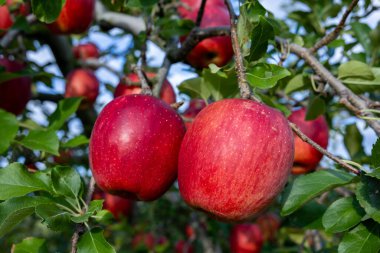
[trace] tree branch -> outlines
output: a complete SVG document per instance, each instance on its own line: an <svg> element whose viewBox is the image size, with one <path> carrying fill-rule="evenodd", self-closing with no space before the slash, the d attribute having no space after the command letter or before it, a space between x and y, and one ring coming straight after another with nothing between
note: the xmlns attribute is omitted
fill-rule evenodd
<svg viewBox="0 0 380 253"><path fill-rule="evenodd" d="M204 12L207 0L202 0L197 16L196 22L195 25L196 27L200 27Z"/></svg>
<svg viewBox="0 0 380 253"><path fill-rule="evenodd" d="M335 29L330 33L326 35L313 46L310 50L311 53L314 53L324 46L335 40L339 35L342 29L344 28L347 18L357 4L358 4L359 0L353 0L343 15L340 21Z"/></svg>
<svg viewBox="0 0 380 253"><path fill-rule="evenodd" d="M135 66L133 66L133 70L138 76L140 80L141 86L141 94L149 95L153 95L152 92L151 88L150 88L148 79L146 75L142 70L141 67Z"/></svg>

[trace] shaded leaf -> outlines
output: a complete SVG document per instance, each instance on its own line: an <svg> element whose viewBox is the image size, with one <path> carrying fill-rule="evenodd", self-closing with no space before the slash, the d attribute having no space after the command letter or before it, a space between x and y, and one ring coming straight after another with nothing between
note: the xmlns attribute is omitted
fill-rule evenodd
<svg viewBox="0 0 380 253"><path fill-rule="evenodd" d="M357 186L356 193L357 198L360 204L365 210L366 212L371 218L380 223L380 180L376 178L372 177L363 176Z"/></svg>
<svg viewBox="0 0 380 253"><path fill-rule="evenodd" d="M83 236L82 235L78 244L77 253L116 253L116 252L112 246L106 241L103 235L103 231L99 229L94 229L88 232L86 232Z"/></svg>
<svg viewBox="0 0 380 253"><path fill-rule="evenodd" d="M260 59L266 53L268 46L268 41L274 38L274 30L271 24L267 21L265 17L261 16L259 18L259 22L253 30L251 34L251 43L250 54L248 58L248 61L254 61Z"/></svg>
<svg viewBox="0 0 380 253"><path fill-rule="evenodd" d="M33 12L37 17L40 21L48 23L55 21L58 17L64 4L65 4L66 0L44 1L46 0L31 0L31 5Z"/></svg>
<svg viewBox="0 0 380 253"><path fill-rule="evenodd" d="M380 168L380 138L378 138L376 142L373 146L372 148L370 160L371 162L371 166L374 168Z"/></svg>
<svg viewBox="0 0 380 253"><path fill-rule="evenodd" d="M49 129L52 130L59 130L63 125L67 119L68 118L77 110L80 104L82 99L80 98L65 98L67 99L60 100L55 111L50 115L49 120L50 124Z"/></svg>
<svg viewBox="0 0 380 253"><path fill-rule="evenodd" d="M274 87L277 83L280 80L286 77L291 75L291 73L286 69L277 65L273 64L259 63L260 64L255 64L254 66L247 69L247 79L250 85L253 87L264 89L268 89Z"/></svg>
<svg viewBox="0 0 380 253"><path fill-rule="evenodd" d="M59 147L59 141L58 137L55 132L56 131L49 130L45 131L41 130L30 130L29 134L20 141L19 142L19 143L28 148L33 150L37 150L44 151L50 153L54 155L59 155L58 151Z"/></svg>
<svg viewBox="0 0 380 253"><path fill-rule="evenodd" d="M355 123L351 124L346 126L346 133L344 136L344 143L349 153L351 158L355 157L355 155L360 154L363 148L362 145L363 138Z"/></svg>
<svg viewBox="0 0 380 253"><path fill-rule="evenodd" d="M18 127L18 122L16 116L12 114L0 109L0 127L1 125L0 132L0 154L4 153L8 149L10 145L12 140L16 137L19 126Z"/></svg>
<svg viewBox="0 0 380 253"><path fill-rule="evenodd" d="M326 113L326 106L325 101L320 97L322 96L310 96L310 99L308 105L305 119L308 120L313 120L322 115L325 113Z"/></svg>
<svg viewBox="0 0 380 253"><path fill-rule="evenodd" d="M80 176L76 170L72 168L68 167L61 166L57 166L52 169L51 174L51 175L53 186L55 190L58 194L66 196L71 198L76 199L81 189L82 185L81 179Z"/></svg>
<svg viewBox="0 0 380 253"><path fill-rule="evenodd" d="M36 213L42 220L43 218L43 223L47 225L48 228L54 231L62 231L68 228L71 222L70 220L71 214L66 211L59 208L54 204L44 204L36 207Z"/></svg>
<svg viewBox="0 0 380 253"><path fill-rule="evenodd" d="M29 237L30 238L25 238L24 240L19 243L13 245L12 249L12 253L48 253L48 249L46 247L45 240L46 239Z"/></svg>

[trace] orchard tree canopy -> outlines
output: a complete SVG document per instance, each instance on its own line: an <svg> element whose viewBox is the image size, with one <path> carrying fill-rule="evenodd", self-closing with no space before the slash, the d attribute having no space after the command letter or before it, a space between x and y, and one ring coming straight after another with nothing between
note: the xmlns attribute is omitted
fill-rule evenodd
<svg viewBox="0 0 380 253"><path fill-rule="evenodd" d="M285 0L281 1L249 0L0 0L0 252L22 253L69 252L73 253L154 252L199 253L312 252L380 253L380 2L368 0Z"/></svg>

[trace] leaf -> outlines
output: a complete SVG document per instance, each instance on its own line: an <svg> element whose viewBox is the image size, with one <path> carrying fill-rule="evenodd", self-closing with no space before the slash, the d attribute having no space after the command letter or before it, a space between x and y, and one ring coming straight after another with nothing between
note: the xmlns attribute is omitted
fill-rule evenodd
<svg viewBox="0 0 380 253"><path fill-rule="evenodd" d="M43 176L44 176L42 172L33 173L29 173L24 167L24 166L18 163L13 163L6 167L7 168L0 169L0 200L4 200L9 199L15 197L23 196L29 193L37 191L46 191L50 193L51 189L47 183L43 180Z"/></svg>
<svg viewBox="0 0 380 253"><path fill-rule="evenodd" d="M56 192L61 195L76 199L81 189L82 185L81 179L80 176L76 170L72 168L68 167L61 166L57 166L52 169L51 174L51 175L53 186Z"/></svg>
<svg viewBox="0 0 380 253"><path fill-rule="evenodd" d="M76 223L82 223L87 222L89 218L98 212L102 209L104 200L92 200L90 204L88 210L85 214L79 216L75 216L71 217L71 220Z"/></svg>
<svg viewBox="0 0 380 253"><path fill-rule="evenodd" d="M92 229L91 231L87 232L82 236L81 236L80 240L78 244L77 253L116 253L115 249L106 241L103 235L103 231L99 229Z"/></svg>
<svg viewBox="0 0 380 253"><path fill-rule="evenodd" d="M37 150L44 151L50 153L54 155L59 155L58 151L59 147L59 140L55 132L56 131L49 130L45 131L41 130L30 130L29 134L20 141L19 142L19 143L28 148L33 150Z"/></svg>
<svg viewBox="0 0 380 253"><path fill-rule="evenodd" d="M295 76L288 82L288 83L285 89L285 93L288 94L292 93L292 92L301 90L306 88L306 87L311 85L310 78L305 77L303 74L299 74Z"/></svg>
<svg viewBox="0 0 380 253"><path fill-rule="evenodd" d="M252 87L255 87L263 89L268 89L274 87L277 83L280 80L286 77L291 75L291 73L286 69L277 65L273 64L259 63L260 64L255 64L254 66L247 69L247 80Z"/></svg>
<svg viewBox="0 0 380 253"><path fill-rule="evenodd" d="M380 139L379 137L374 145L373 145L371 153L370 162L372 167L375 168L380 168Z"/></svg>
<svg viewBox="0 0 380 253"><path fill-rule="evenodd" d="M179 91L190 96L191 98L195 98L199 97L207 101L210 96L211 96L211 92L208 87L205 87L202 83L202 78L198 77L196 78L188 79L181 83L178 87Z"/></svg>
<svg viewBox="0 0 380 253"><path fill-rule="evenodd" d="M345 63L339 66L338 71L338 78L340 79L353 78L358 78L368 80L374 80L374 77L375 78L370 66L362 62L353 60Z"/></svg>
<svg viewBox="0 0 380 253"><path fill-rule="evenodd" d="M284 227L295 227L309 229L321 229L323 228L322 221L322 216L326 209L326 207L320 204L313 200L307 203L295 212L288 216L286 220L287 220L288 224L284 224Z"/></svg>
<svg viewBox="0 0 380 253"><path fill-rule="evenodd" d="M69 140L61 145L62 148L74 148L79 146L88 144L89 143L89 139L85 136L83 135L79 135Z"/></svg>
<svg viewBox="0 0 380 253"><path fill-rule="evenodd" d="M344 136L344 143L349 153L351 158L355 157L355 155L360 154L363 148L362 145L363 138L355 123L351 124L346 126L346 133Z"/></svg>
<svg viewBox="0 0 380 253"><path fill-rule="evenodd" d="M221 71L217 71L216 74L212 73L210 69L203 69L202 74L202 86L207 87L211 93L211 97L216 101L220 100L224 98L234 97L239 91L236 75L234 71L226 72Z"/></svg>
<svg viewBox="0 0 380 253"><path fill-rule="evenodd" d="M50 115L49 120L50 124L49 129L52 130L58 130L62 127L66 120L68 118L77 110L81 102L81 98L65 98L67 99L60 100L55 111Z"/></svg>
<svg viewBox="0 0 380 253"><path fill-rule="evenodd" d="M68 228L71 223L70 219L71 215L66 211L59 208L54 204L44 204L36 207L35 211L38 216L42 219L43 219L43 223L47 225L48 228L54 231L62 231Z"/></svg>
<svg viewBox="0 0 380 253"><path fill-rule="evenodd" d="M372 253L380 251L380 225L372 221L368 221L360 224L351 231L345 234L338 248L338 253Z"/></svg>
<svg viewBox="0 0 380 253"><path fill-rule="evenodd" d="M361 45L363 46L364 50L367 54L369 56L368 54L372 51L371 43L369 35L372 29L366 24L361 23L357 22L352 22L351 25L352 30L355 34L355 36L358 40Z"/></svg>
<svg viewBox="0 0 380 253"><path fill-rule="evenodd" d="M380 168L378 168L374 170L370 173L367 173L366 176L374 177L375 178L380 179Z"/></svg>
<svg viewBox="0 0 380 253"><path fill-rule="evenodd" d="M37 238L29 237L27 238L26 238L21 242L13 245L12 249L12 253L48 253L45 242L46 240L41 238Z"/></svg>
<svg viewBox="0 0 380 253"><path fill-rule="evenodd" d="M18 127L18 122L16 116L12 114L0 109L0 127L1 125L0 132L0 154L4 153L8 149L10 145L12 140L16 137L19 126Z"/></svg>
<svg viewBox="0 0 380 253"><path fill-rule="evenodd" d="M251 36L251 43L250 54L248 58L248 62L254 61L259 59L266 53L268 46L268 40L270 40L274 38L274 30L271 24L267 21L265 17L261 16L260 16L258 25L253 29Z"/></svg>
<svg viewBox="0 0 380 253"><path fill-rule="evenodd" d="M324 227L327 232L336 233L342 232L347 230L357 225L365 214L364 210L360 206L356 200L352 197L348 197L339 199L331 204L326 211L323 216L322 221Z"/></svg>
<svg viewBox="0 0 380 253"><path fill-rule="evenodd" d="M356 193L357 198L360 204L365 210L366 212L371 218L380 223L380 180L376 178L372 177L363 176L357 186Z"/></svg>
<svg viewBox="0 0 380 253"><path fill-rule="evenodd" d="M158 20L157 24L159 27L159 32L160 36L166 39L169 39L175 36L181 36L186 35L193 29L194 25L195 25L193 21L188 19L176 19L162 18Z"/></svg>
<svg viewBox="0 0 380 253"><path fill-rule="evenodd" d="M24 196L10 199L0 203L0 238L4 236L7 233L15 226L28 216L34 213L35 207L41 204L48 204L52 201L43 197L36 197Z"/></svg>
<svg viewBox="0 0 380 253"><path fill-rule="evenodd" d="M64 4L65 4L66 0L56 0L52 1L40 0L31 0L31 5L33 13L34 13L39 20L46 23L50 23L56 20L58 17Z"/></svg>
<svg viewBox="0 0 380 253"><path fill-rule="evenodd" d="M318 95L319 96L310 96L310 99L308 105L305 119L308 120L313 120L322 115L325 113L326 113L326 106L325 102L322 98L322 97Z"/></svg>
<svg viewBox="0 0 380 253"><path fill-rule="evenodd" d="M292 185L289 186L290 191L283 206L281 213L283 216L291 214L299 208L304 204L310 200L324 192L336 187L348 184L354 179L354 176L350 174L343 171L333 170L320 170L315 172L297 177Z"/></svg>

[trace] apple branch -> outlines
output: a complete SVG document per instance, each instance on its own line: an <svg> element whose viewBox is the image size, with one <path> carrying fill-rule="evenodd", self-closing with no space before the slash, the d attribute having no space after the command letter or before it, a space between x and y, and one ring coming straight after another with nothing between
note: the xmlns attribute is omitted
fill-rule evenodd
<svg viewBox="0 0 380 253"><path fill-rule="evenodd" d="M345 23L349 15L355 7L358 4L359 0L353 0L346 10L336 28L330 33L326 35L313 46L310 50L311 53L314 53L324 46L329 44L329 43L333 41L337 38L344 27L345 25Z"/></svg>
<svg viewBox="0 0 380 253"><path fill-rule="evenodd" d="M240 88L240 96L245 99L249 99L251 98L257 101L259 101L256 97L252 96L251 91L251 90L246 79L245 69L243 61L243 57L242 57L240 48L237 33L237 27L236 22L237 18L230 0L225 0L225 3L228 8L230 16L231 32L231 38L234 54L236 72L237 72L239 88Z"/></svg>
<svg viewBox="0 0 380 253"><path fill-rule="evenodd" d="M133 70L138 76L140 80L142 91L141 89L141 94L149 95L153 95L151 88L150 89L149 81L146 75L142 70L141 67L137 66L133 66Z"/></svg>
<svg viewBox="0 0 380 253"><path fill-rule="evenodd" d="M196 27L200 27L202 20L206 4L207 0L202 0L197 16L197 17L195 25Z"/></svg>

